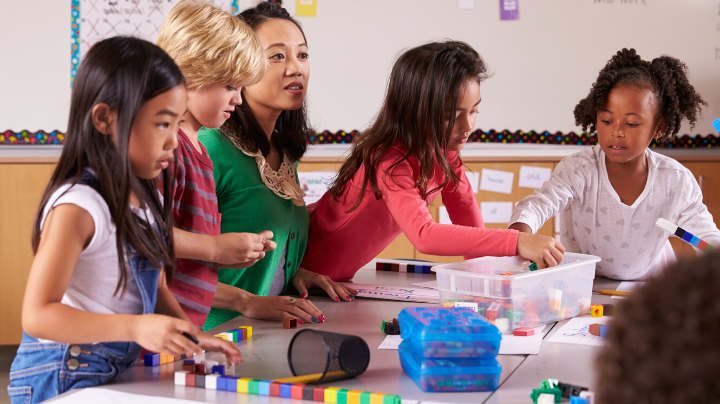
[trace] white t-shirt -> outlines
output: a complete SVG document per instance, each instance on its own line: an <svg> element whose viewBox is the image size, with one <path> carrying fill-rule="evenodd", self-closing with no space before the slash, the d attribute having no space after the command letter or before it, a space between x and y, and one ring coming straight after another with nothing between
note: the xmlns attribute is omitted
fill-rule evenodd
<svg viewBox="0 0 720 404"><path fill-rule="evenodd" d="M129 264L127 268L127 289L122 299L119 292L114 295L119 278L118 254L116 243L116 226L112 221L108 206L100 194L89 186L78 184L71 186L67 184L60 187L50 198L44 210L41 223L41 229L47 215L51 208L63 204L73 204L87 211L94 221L95 231L89 244L80 254L68 286L61 302L76 309L101 314L143 314L143 305L139 289ZM146 215L151 224L154 223L152 214L148 211ZM142 210L134 210L136 214L142 214Z"/></svg>
<svg viewBox="0 0 720 404"><path fill-rule="evenodd" d="M565 158L558 164L551 177L543 186L518 204L509 223L526 223L534 233L550 218L557 214L560 218L561 241L568 251L596 255L603 259L596 266L596 274L615 279L630 280L647 278L675 260L669 244L669 233L654 224L660 217L674 223L711 244L720 247L720 233L702 200L702 193L692 173L675 160L647 149L645 154L648 162L648 179L643 192L631 206L623 204L609 181L606 169L604 151L598 145Z"/></svg>

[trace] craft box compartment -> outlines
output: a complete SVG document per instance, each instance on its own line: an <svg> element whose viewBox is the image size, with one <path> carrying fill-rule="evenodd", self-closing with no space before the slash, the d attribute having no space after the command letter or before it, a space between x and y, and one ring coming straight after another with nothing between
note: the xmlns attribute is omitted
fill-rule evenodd
<svg viewBox="0 0 720 404"><path fill-rule="evenodd" d="M456 359L434 358L423 358L410 346L409 342L404 340L398 348L401 365L404 370L423 391L430 392L463 392L494 391L498 385L501 371L501 367L496 359L472 359L466 358Z"/></svg>
<svg viewBox="0 0 720 404"><path fill-rule="evenodd" d="M432 307L412 307L403 309L397 318L401 325L401 336L419 355L428 358L494 358L498 352L502 335L494 325L471 309L455 309Z"/></svg>
<svg viewBox="0 0 720 404"><path fill-rule="evenodd" d="M563 260L558 266L534 271L529 270L530 263L518 257L487 257L436 266L432 270L436 272L441 304L445 306L466 307L473 309L494 323L499 318L508 318L509 330L525 327L532 327L573 317L589 312L596 261L600 261L600 257L574 253L566 253Z"/></svg>

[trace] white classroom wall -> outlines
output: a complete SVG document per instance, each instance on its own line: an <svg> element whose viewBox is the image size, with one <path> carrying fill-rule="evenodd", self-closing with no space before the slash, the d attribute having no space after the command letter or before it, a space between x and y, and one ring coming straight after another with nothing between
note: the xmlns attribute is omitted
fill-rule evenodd
<svg viewBox="0 0 720 404"><path fill-rule="evenodd" d="M575 131L572 112L576 103L586 95L599 70L615 52L623 47L636 47L643 58L649 59L665 53L679 58L689 65L692 82L710 104L692 134L713 132L709 123L720 114L720 50L720 18L717 0L520 0L520 21L499 21L499 0L475 0L475 10L458 10L457 0L318 0L318 17L298 17L305 29L310 48L312 70L308 96L312 122L317 130L365 129L381 105L390 68L401 50L432 40L449 38L467 41L483 55L495 75L481 87L483 99L476 127L486 129ZM0 0L0 15L4 16L0 29L0 130L65 130L70 96L70 0ZM252 0L240 0L240 9L256 3ZM287 9L294 14L294 1L285 0ZM684 126L680 134L691 132Z"/></svg>

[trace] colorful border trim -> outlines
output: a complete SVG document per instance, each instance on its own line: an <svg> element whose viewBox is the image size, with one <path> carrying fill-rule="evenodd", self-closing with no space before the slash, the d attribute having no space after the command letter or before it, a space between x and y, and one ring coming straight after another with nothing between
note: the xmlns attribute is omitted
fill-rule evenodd
<svg viewBox="0 0 720 404"><path fill-rule="evenodd" d="M471 134L469 142L480 143L516 143L539 144L568 145L597 145L597 136L578 135L572 132L566 134L559 132L552 134L547 131L540 133L534 131L526 132L521 131L511 132L507 130L500 132L493 130L487 131L477 130ZM29 145L64 144L64 134L56 130L51 132L40 131L32 132L25 130L18 132L8 130L0 133L0 145ZM691 137L687 134L668 143L662 143L656 140L649 147L656 148L711 148L720 147L720 136L716 135L703 136L699 135ZM314 145L329 144L350 144L361 133L357 130L348 132L342 130L334 133L329 131L318 132L311 136L309 143Z"/></svg>
<svg viewBox="0 0 720 404"><path fill-rule="evenodd" d="M80 0L72 0L71 5L71 78L70 83L72 87L80 61Z"/></svg>
<svg viewBox="0 0 720 404"><path fill-rule="evenodd" d="M44 131L31 132L26 130L17 133L9 130L8 131L0 132L0 145L48 145L55 144L53 145L63 144L65 139L65 135L57 130L48 133Z"/></svg>

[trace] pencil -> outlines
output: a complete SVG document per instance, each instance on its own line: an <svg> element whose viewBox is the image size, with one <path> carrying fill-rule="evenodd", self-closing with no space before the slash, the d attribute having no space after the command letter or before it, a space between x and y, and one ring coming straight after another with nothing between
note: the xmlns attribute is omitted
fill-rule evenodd
<svg viewBox="0 0 720 404"><path fill-rule="evenodd" d="M630 296L631 292L618 291L612 290L595 290L592 292L605 295L624 296Z"/></svg>
<svg viewBox="0 0 720 404"><path fill-rule="evenodd" d="M314 374L292 377L272 380L275 382L280 383L305 384L312 384L318 381L323 377L323 373ZM332 372L328 372L325 376L326 377L345 376L350 374L353 372L345 371L336 371Z"/></svg>

